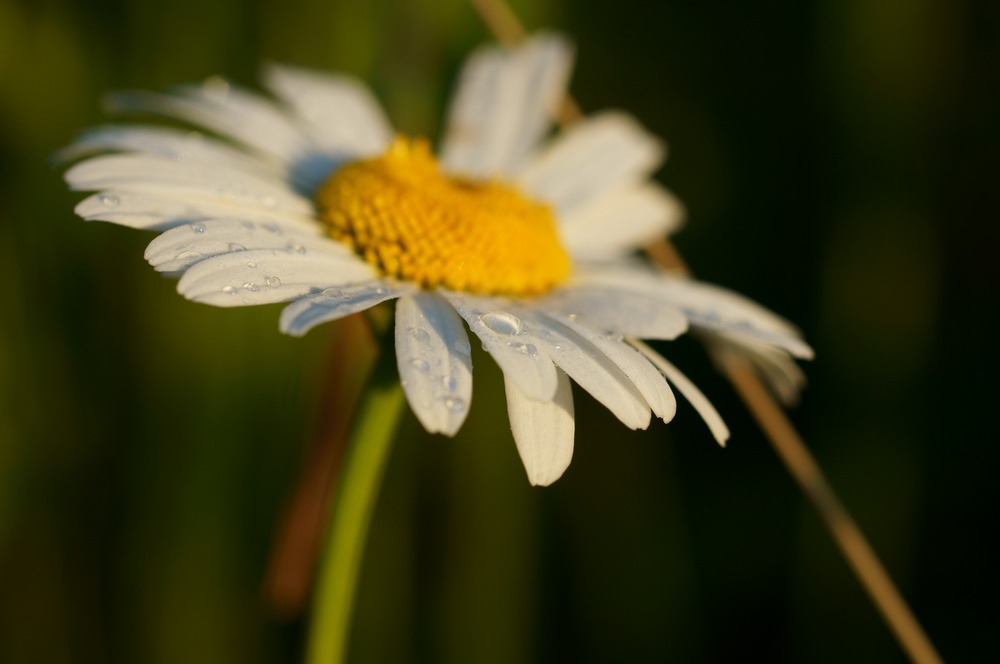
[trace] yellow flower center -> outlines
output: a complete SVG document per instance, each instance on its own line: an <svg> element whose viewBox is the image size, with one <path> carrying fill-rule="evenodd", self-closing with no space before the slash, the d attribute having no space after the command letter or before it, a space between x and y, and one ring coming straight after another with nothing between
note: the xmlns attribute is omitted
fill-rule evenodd
<svg viewBox="0 0 1000 664"><path fill-rule="evenodd" d="M320 217L332 237L347 244L387 276L415 282L427 288L438 287L477 293L519 296L544 293L566 279L570 271L570 260L559 239L551 207L527 199L513 188L500 182L471 180L442 174L426 140L397 137L384 155L342 166L317 190L316 199Z"/></svg>

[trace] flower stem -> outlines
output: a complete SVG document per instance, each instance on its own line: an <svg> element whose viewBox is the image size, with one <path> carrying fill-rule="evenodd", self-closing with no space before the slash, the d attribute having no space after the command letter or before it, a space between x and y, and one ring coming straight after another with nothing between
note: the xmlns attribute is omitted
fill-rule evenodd
<svg viewBox="0 0 1000 664"><path fill-rule="evenodd" d="M396 369L394 353L383 348L360 403L342 466L338 488L334 495L326 544L320 562L320 572L314 596L306 656L306 664L338 664L345 661L358 576L368 532L393 438L405 401Z"/></svg>

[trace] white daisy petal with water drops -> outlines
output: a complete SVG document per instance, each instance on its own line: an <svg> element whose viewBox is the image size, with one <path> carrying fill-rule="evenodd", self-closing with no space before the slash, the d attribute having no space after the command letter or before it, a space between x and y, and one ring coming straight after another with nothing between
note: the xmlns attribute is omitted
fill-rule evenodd
<svg viewBox="0 0 1000 664"><path fill-rule="evenodd" d="M649 178L665 158L665 146L625 112L598 113L549 138L553 117L566 91L573 50L562 36L540 35L515 48L485 47L467 60L452 101L439 159L425 139L396 136L371 93L357 80L277 65L266 66L264 80L275 100L216 78L166 94L126 93L111 96L110 105L118 111L150 113L191 125L190 129L113 125L86 132L62 156L80 160L64 176L72 189L96 192L76 206L80 217L161 232L145 253L155 270L180 277L178 291L191 300L224 307L284 302L280 330L298 337L316 326L396 300L395 350L400 382L411 408L427 431L455 435L473 404L472 339L481 344L503 372L513 438L531 484L549 485L565 472L573 454L574 418L572 380L630 428L646 428L654 416L667 422L676 412L673 387L689 400L721 444L729 433L711 403L675 366L638 339L671 340L691 328L715 335L762 359L759 365L789 394L801 381L790 358L812 355L793 326L746 299L719 288L655 272L634 256L642 245L678 228L684 211L674 196Z"/></svg>

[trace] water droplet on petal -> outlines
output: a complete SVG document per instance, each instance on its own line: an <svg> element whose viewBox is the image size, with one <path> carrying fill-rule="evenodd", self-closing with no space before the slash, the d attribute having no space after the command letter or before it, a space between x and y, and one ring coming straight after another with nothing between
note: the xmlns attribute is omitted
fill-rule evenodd
<svg viewBox="0 0 1000 664"><path fill-rule="evenodd" d="M568 321L574 322L578 319L578 315L574 313L569 313L566 317Z"/></svg>
<svg viewBox="0 0 1000 664"><path fill-rule="evenodd" d="M258 292L259 288L255 283L251 282L247 282L243 284L243 289L250 292Z"/></svg>
<svg viewBox="0 0 1000 664"><path fill-rule="evenodd" d="M441 382L443 386L446 390L450 392L454 392L457 388L457 379L454 377L445 375L441 377Z"/></svg>
<svg viewBox="0 0 1000 664"><path fill-rule="evenodd" d="M281 281L279 277L275 276L268 276L265 278L265 282L268 287L275 288L281 285Z"/></svg>
<svg viewBox="0 0 1000 664"><path fill-rule="evenodd" d="M232 286L226 286L222 288L222 292L229 295L236 295L239 291L239 289Z"/></svg>
<svg viewBox="0 0 1000 664"><path fill-rule="evenodd" d="M190 224L190 228L193 232L198 234L202 234L206 232L206 230L204 226L200 224Z"/></svg>
<svg viewBox="0 0 1000 664"><path fill-rule="evenodd" d="M229 243L228 248L229 252L240 252L246 250L246 246L236 243Z"/></svg>
<svg viewBox="0 0 1000 664"><path fill-rule="evenodd" d="M533 359L538 357L538 349L534 344L518 342L519 341L510 341L507 345L514 350Z"/></svg>
<svg viewBox="0 0 1000 664"><path fill-rule="evenodd" d="M414 339L423 344L428 344L430 340L430 336L427 330L422 328L414 327L410 327L408 331Z"/></svg>
<svg viewBox="0 0 1000 664"><path fill-rule="evenodd" d="M280 225L276 223L272 222L267 223L263 224L263 228L267 231L273 234L278 235L282 235L282 229Z"/></svg>
<svg viewBox="0 0 1000 664"><path fill-rule="evenodd" d="M254 261L250 261L247 263L247 267L252 269L257 267L257 263Z"/></svg>
<svg viewBox="0 0 1000 664"><path fill-rule="evenodd" d="M223 103L227 101L230 91L230 83L223 78L218 76L213 76L206 79L202 86L203 91L206 97L212 101L219 103Z"/></svg>
<svg viewBox="0 0 1000 664"><path fill-rule="evenodd" d="M301 244L297 242L289 242L286 246L286 250L290 252L301 254L306 254L306 247Z"/></svg>
<svg viewBox="0 0 1000 664"><path fill-rule="evenodd" d="M511 336L518 334L522 328L522 324L519 318L512 314L501 311L495 311L486 313L480 316L480 320L487 328L500 335Z"/></svg>
<svg viewBox="0 0 1000 664"><path fill-rule="evenodd" d="M469 342L465 340L459 340L454 343L454 348L457 353L464 355L471 355L471 346Z"/></svg>
<svg viewBox="0 0 1000 664"><path fill-rule="evenodd" d="M110 208L114 208L118 207L120 203L120 199L117 195L111 194L101 194L98 198L101 203L106 207Z"/></svg>
<svg viewBox="0 0 1000 664"><path fill-rule="evenodd" d="M410 361L411 366L421 373L425 373L429 371L430 367L429 363L425 360L415 358Z"/></svg>
<svg viewBox="0 0 1000 664"><path fill-rule="evenodd" d="M328 300L334 300L334 301L343 299L344 295L343 291L338 288L326 288L321 293L322 297Z"/></svg>
<svg viewBox="0 0 1000 664"><path fill-rule="evenodd" d="M443 397L442 401L445 407L452 413L461 413L465 411L467 407L466 402L462 399L455 397Z"/></svg>

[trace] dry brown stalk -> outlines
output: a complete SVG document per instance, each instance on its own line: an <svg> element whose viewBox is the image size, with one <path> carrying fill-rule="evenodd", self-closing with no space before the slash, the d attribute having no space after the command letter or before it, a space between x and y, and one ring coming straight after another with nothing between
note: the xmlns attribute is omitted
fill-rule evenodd
<svg viewBox="0 0 1000 664"><path fill-rule="evenodd" d="M812 503L853 571L903 649L915 664L939 664L942 660L860 529L837 496L798 432L748 362L732 352L720 347L708 349L722 369L793 478ZM469 0L494 36L504 45L515 45L526 37L525 30L504 0ZM646 248L649 257L662 268L686 276L690 276L690 270L672 243L665 239L653 243ZM578 106L568 94L555 120L564 127L583 116Z"/></svg>

